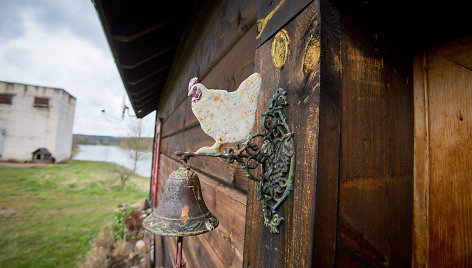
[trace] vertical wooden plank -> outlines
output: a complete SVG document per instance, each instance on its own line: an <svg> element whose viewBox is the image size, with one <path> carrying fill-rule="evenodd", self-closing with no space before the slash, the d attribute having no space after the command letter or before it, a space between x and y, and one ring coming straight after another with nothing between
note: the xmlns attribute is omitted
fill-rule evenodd
<svg viewBox="0 0 472 268"><path fill-rule="evenodd" d="M321 0L321 47L320 68L321 72L320 83L320 112L318 174L316 182L316 195L315 222L313 240L313 266L318 267L333 267L335 262L336 233L337 219L337 210L340 151L341 111L341 55L340 51L341 33L341 28L338 10L327 0Z"/></svg>
<svg viewBox="0 0 472 268"><path fill-rule="evenodd" d="M162 126L162 118L158 118L156 114L155 132L154 137L154 143L152 164L151 185L150 197L153 210L157 207L158 195L159 190L158 188L159 182L158 184L160 157L161 140ZM162 247L162 237L155 235L151 235L154 242L154 262L156 266L162 266L164 257Z"/></svg>
<svg viewBox="0 0 472 268"><path fill-rule="evenodd" d="M155 129L154 142L153 155L152 164L151 185L151 189L150 194L152 199L151 201L153 209L157 207L158 193L158 181L160 157L161 144L162 132L162 118L157 118L157 115L156 118Z"/></svg>
<svg viewBox="0 0 472 268"><path fill-rule="evenodd" d="M408 55L397 54L389 57L369 52L358 45L363 36L352 36L343 30L342 39L342 89L341 174L339 192L338 243L342 244L337 249L337 267L378 266L406 267L411 265L411 240L413 192L413 101L411 61Z"/></svg>
<svg viewBox="0 0 472 268"><path fill-rule="evenodd" d="M281 225L279 234L271 234L264 225L260 202L256 198L256 186L255 182L250 182L248 194L248 203L246 211L246 227L244 257L243 267L310 267L312 254L312 235L314 220L314 210L318 135L319 101L319 62L320 50L319 1L314 1L284 27L290 41L286 43L288 50L288 56L280 69L275 66L271 53L273 37L256 50L256 71L261 73L263 81L258 107L258 115L268 110L268 101L279 86L287 91L289 104L284 110L290 127L294 133L295 153L296 163L293 190L290 195L279 208L279 214L286 218ZM259 115L257 128L262 129ZM279 63L285 60L278 58Z"/></svg>
<svg viewBox="0 0 472 268"><path fill-rule="evenodd" d="M443 48L433 49L428 52L428 87L430 126L430 205L429 209L430 253L430 266L435 267L453 266L458 267L472 267L472 261L472 108L472 71L449 57L442 56L441 51L449 49L447 46ZM472 47L469 42L469 55L472 55Z"/></svg>
<svg viewBox="0 0 472 268"><path fill-rule="evenodd" d="M413 267L429 267L429 182L430 178L429 173L429 165L430 161L429 150L429 125L427 74L426 70L427 66L426 57L426 53L417 53L414 58L413 64L414 78L414 114L415 118L414 137L415 150L414 155L414 203L413 238Z"/></svg>

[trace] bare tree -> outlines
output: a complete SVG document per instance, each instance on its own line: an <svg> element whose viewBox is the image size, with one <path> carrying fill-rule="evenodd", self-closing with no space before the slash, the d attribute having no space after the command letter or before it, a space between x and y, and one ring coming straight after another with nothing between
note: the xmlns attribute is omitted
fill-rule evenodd
<svg viewBox="0 0 472 268"><path fill-rule="evenodd" d="M147 129L143 123L141 119L136 119L129 122L127 128L128 126L128 131L127 138L121 143L121 147L127 150L129 158L133 161L133 165L132 172L135 173L137 168L137 165L140 160L144 160L148 155L149 149L153 146L149 142L149 138L145 138L144 136L147 131Z"/></svg>
<svg viewBox="0 0 472 268"><path fill-rule="evenodd" d="M120 180L121 184L121 189L123 190L125 187L126 183L129 179L134 173L134 172L127 168L122 166L115 163L113 163L112 166L112 171L117 174Z"/></svg>

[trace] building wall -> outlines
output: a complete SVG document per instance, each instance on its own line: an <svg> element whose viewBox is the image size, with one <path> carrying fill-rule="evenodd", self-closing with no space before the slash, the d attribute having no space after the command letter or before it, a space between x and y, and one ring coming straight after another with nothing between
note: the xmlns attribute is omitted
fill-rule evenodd
<svg viewBox="0 0 472 268"><path fill-rule="evenodd" d="M73 138L72 134L73 124L75 112L75 98L68 94L64 91L60 91L63 93L58 96L59 111L57 123L56 142L56 146L53 155L58 161L67 160L71 157L72 139Z"/></svg>
<svg viewBox="0 0 472 268"><path fill-rule="evenodd" d="M0 93L13 94L12 104L0 104L0 129L5 132L2 160L12 160L23 161L31 159L31 153L39 147L43 147L48 149L58 161L67 160L70 156L72 133L72 128L75 105L75 98L62 89L4 82L0 82ZM34 104L35 97L49 98L49 107L35 107Z"/></svg>
<svg viewBox="0 0 472 268"><path fill-rule="evenodd" d="M163 118L158 198L162 197L169 174L181 166L179 159L173 152L180 150L185 151L194 151L203 146L211 146L215 141L203 132L191 110L191 100L187 96L187 89L190 78L197 76L207 88L217 88L232 91L236 90L241 82L254 72L254 65L256 30L255 26L257 9L256 1L239 0L235 1L204 1L189 19L196 22L191 26L181 43L164 91L157 107L158 117ZM219 219L219 226L211 232L197 236L184 238L184 258L189 267L241 267L243 259L246 206L246 197L248 182L239 166L226 164L222 159L203 159L197 158L189 160L189 165L199 176L205 202L210 211ZM171 267L175 256L175 239L161 237L164 246L159 254L165 267Z"/></svg>

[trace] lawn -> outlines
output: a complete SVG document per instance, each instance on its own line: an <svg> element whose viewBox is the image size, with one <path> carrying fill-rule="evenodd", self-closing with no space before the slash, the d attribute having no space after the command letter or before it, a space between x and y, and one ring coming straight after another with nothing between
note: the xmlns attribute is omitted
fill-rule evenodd
<svg viewBox="0 0 472 268"><path fill-rule="evenodd" d="M105 224L110 223L113 217L113 210L120 204L134 202L148 196L149 179L135 175L131 178L125 189L121 190L119 178L112 170L110 163L102 162L78 161L72 161L66 164L40 168L16 168L0 167L0 267L74 267L83 260L86 253L90 248L90 240L94 238Z"/></svg>

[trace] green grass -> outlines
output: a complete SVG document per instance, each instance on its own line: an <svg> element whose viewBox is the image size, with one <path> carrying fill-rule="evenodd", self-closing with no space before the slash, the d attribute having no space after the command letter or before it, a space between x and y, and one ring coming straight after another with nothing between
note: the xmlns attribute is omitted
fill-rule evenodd
<svg viewBox="0 0 472 268"><path fill-rule="evenodd" d="M0 167L0 267L74 267L83 260L86 253L90 248L90 240L94 238L105 224L111 223L113 216L113 210L121 203L135 202L148 195L149 179L135 175L131 178L125 189L121 190L119 179L112 171L110 162L71 161L68 164L42 168L12 168Z"/></svg>

